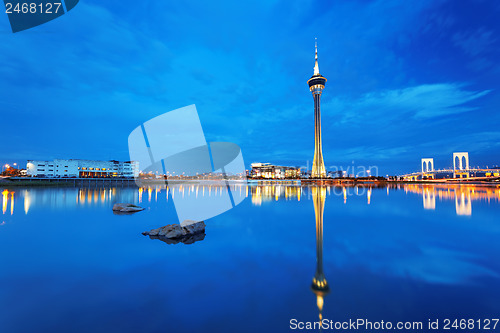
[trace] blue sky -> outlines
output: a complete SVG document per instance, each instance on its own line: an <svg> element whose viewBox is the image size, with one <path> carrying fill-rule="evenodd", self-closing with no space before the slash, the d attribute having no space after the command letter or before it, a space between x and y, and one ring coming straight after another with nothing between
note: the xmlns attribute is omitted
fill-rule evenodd
<svg viewBox="0 0 500 333"><path fill-rule="evenodd" d="M328 80L322 99L323 146L326 166L377 165L381 174L398 174L418 170L421 157L434 157L437 168L452 166L451 152L469 151L472 166L500 164L500 95L498 89L500 49L499 30L500 2L476 0L451 1L355 1L258 0L249 2L81 0L78 6L67 14L47 24L12 35L6 14L0 21L0 163L25 163L27 159L75 158L128 160L127 138L131 131L142 123L165 112L195 103L208 141L230 141L240 145L247 165L256 161L290 165L305 165L313 156L313 100L306 83L314 71L314 38L318 37L320 71Z"/></svg>

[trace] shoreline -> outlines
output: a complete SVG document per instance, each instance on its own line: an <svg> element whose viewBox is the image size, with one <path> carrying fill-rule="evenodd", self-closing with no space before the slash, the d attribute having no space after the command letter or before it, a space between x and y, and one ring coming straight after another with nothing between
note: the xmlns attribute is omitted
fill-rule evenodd
<svg viewBox="0 0 500 333"><path fill-rule="evenodd" d="M170 185L222 185L221 181L211 180L180 180L176 179L168 180L149 180L143 179L136 182L135 179L125 178L54 178L12 177L12 178L0 178L0 186L7 187L75 187L79 186L92 187L102 186L103 187L134 187ZM279 179L281 180L272 179L225 180L223 185L231 184L236 185L240 184L249 186L260 185L316 186L354 186L359 185L364 186L374 185L378 187L403 184L428 185L475 185L493 187L500 187L500 183L498 178L494 178L490 181L484 181L460 179L432 180L406 181L395 180L367 179L360 179L350 178L348 179Z"/></svg>

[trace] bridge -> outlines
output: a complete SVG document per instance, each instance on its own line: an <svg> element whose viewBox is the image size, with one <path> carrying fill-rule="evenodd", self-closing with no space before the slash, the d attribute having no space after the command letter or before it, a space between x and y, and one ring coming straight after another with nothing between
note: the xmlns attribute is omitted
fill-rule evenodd
<svg viewBox="0 0 500 333"><path fill-rule="evenodd" d="M399 176L406 181L419 181L438 182L447 181L451 182L464 181L500 181L500 168L478 168L470 167L469 162L469 157L468 152L458 152L453 154L453 168L435 169L434 166L434 158L421 158L421 171Z"/></svg>

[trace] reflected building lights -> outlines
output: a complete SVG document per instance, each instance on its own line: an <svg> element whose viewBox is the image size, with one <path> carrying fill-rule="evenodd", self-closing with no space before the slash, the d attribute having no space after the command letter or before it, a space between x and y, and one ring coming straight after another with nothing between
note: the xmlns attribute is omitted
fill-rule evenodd
<svg viewBox="0 0 500 333"><path fill-rule="evenodd" d="M39 205L51 205L57 207L62 207L68 204L86 205L107 204L111 202L135 202L142 203L144 191L148 191L148 202L156 202L163 197L161 192L165 191L165 201L169 201L169 194L173 199L178 191L184 197L193 196L197 198L201 196L223 196L227 194L228 186L202 185L197 184L187 186L141 187L126 194L118 188L93 188L57 189L57 191L63 191L61 199L57 199L55 190L45 189L41 191L37 189L23 190L16 195L13 191L5 189L2 193L2 213L13 215L15 202L21 200L19 204L23 205L25 214ZM390 188L395 190L399 188L408 194L415 193L422 196L423 208L427 210L437 210L436 204L446 201L455 202L456 214L463 216L471 216L473 201L494 202L500 202L500 187L468 185L436 185L414 184L399 184ZM275 202L280 200L291 201L301 201L304 195L309 200L315 200L315 187L280 184L258 185L249 186L245 185L230 184L231 193L240 193L240 196L250 197L252 205L259 206L267 202ZM324 187L324 195L336 196L346 204L348 196L354 196L350 200L354 201L358 197L363 197L366 190L366 204L371 204L371 198L374 190L377 191L377 187L357 185L353 187L347 185L342 187L338 186ZM153 190L156 194L152 196Z"/></svg>
<svg viewBox="0 0 500 333"><path fill-rule="evenodd" d="M4 190L2 193L3 198L2 209L2 213L5 214L7 210L8 202L8 196L9 192L8 190Z"/></svg>
<svg viewBox="0 0 500 333"><path fill-rule="evenodd" d="M399 184L396 186L387 186L386 193L390 193L390 188L395 189L403 190L405 194L414 193L421 195L424 209L429 210L435 210L437 198L440 201L450 201L454 200L456 205L456 213L459 215L471 215L473 201L484 201L489 202L493 200L500 203L500 187L468 185L433 185L411 184ZM307 199L314 199L311 197L312 191L307 187L278 185L259 185L246 187L250 194L252 204L259 205L266 201L291 200L295 199L299 201L304 190L307 191ZM332 195L343 197L344 204L347 204L347 196L363 196L366 189L367 201L367 205L371 204L371 199L374 188L357 185L353 187L346 186L338 187L339 186L326 187L326 194L330 188Z"/></svg>
<svg viewBox="0 0 500 333"><path fill-rule="evenodd" d="M423 191L422 195L423 199L423 205L424 209L429 210L435 210L436 201L435 198L435 193L434 189L431 189L427 188Z"/></svg>
<svg viewBox="0 0 500 333"><path fill-rule="evenodd" d="M22 191L17 194L13 191L5 189L1 192L2 196L2 212L4 216L9 211L10 215L14 215L16 201L20 202L24 209L25 216L35 207L39 206L61 208L71 205L81 206L96 205L102 204L106 205L116 198L122 202L137 202L138 197L136 192L122 191L118 188L69 188L30 188ZM144 189L139 189L140 193ZM158 193L162 189L157 189Z"/></svg>
<svg viewBox="0 0 500 333"><path fill-rule="evenodd" d="M459 215L463 215L468 216L472 215L472 210L471 195L469 192L467 196L463 192L459 194L459 195L455 194L455 198L456 214ZM489 199L488 197L488 201L489 203Z"/></svg>
<svg viewBox="0 0 500 333"><path fill-rule="evenodd" d="M31 203L31 198L28 191L26 189L24 192L24 209L25 215L27 215L29 211ZM77 198L78 200L78 195Z"/></svg>
<svg viewBox="0 0 500 333"><path fill-rule="evenodd" d="M11 192L11 203L10 201L11 207L11 215L13 215L14 211L14 192Z"/></svg>
<svg viewBox="0 0 500 333"><path fill-rule="evenodd" d="M433 185L405 184L404 188L405 192L415 193L423 196L423 201L424 209L436 209L436 197L441 201L448 200L455 200L456 215L468 216L472 215L472 201L483 201L490 203L493 199L500 203L500 187L469 185Z"/></svg>
<svg viewBox="0 0 500 333"><path fill-rule="evenodd" d="M247 186L247 197L250 192L251 200L254 205L260 205L266 201L279 201L280 199L291 200L295 200L300 201L302 196L302 188L297 186L275 185L260 185L256 186Z"/></svg>

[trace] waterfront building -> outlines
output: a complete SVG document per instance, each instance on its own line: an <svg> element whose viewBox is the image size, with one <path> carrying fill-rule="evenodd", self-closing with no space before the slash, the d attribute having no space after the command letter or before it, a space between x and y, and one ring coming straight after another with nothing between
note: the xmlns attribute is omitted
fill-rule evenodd
<svg viewBox="0 0 500 333"><path fill-rule="evenodd" d="M121 162L113 160L109 161L84 160L72 159L56 159L52 161L44 161L28 160L27 167L27 175L33 177L62 178L108 178L119 177L132 178L139 176L139 167L138 162L132 161Z"/></svg>
<svg viewBox="0 0 500 333"><path fill-rule="evenodd" d="M336 171L328 171L327 173L327 177L330 178L336 178L347 177L347 172L342 170L338 170Z"/></svg>
<svg viewBox="0 0 500 333"><path fill-rule="evenodd" d="M251 165L252 169L250 175L251 178L277 179L301 178L301 171L299 167L292 167L273 165L269 163L252 163Z"/></svg>
<svg viewBox="0 0 500 333"><path fill-rule="evenodd" d="M324 89L327 79L319 73L317 42L315 48L315 61L314 74L307 82L314 99L314 124L315 132L314 136L315 146L311 178L326 178L326 171L323 158L322 151L321 121L320 101L323 88Z"/></svg>

